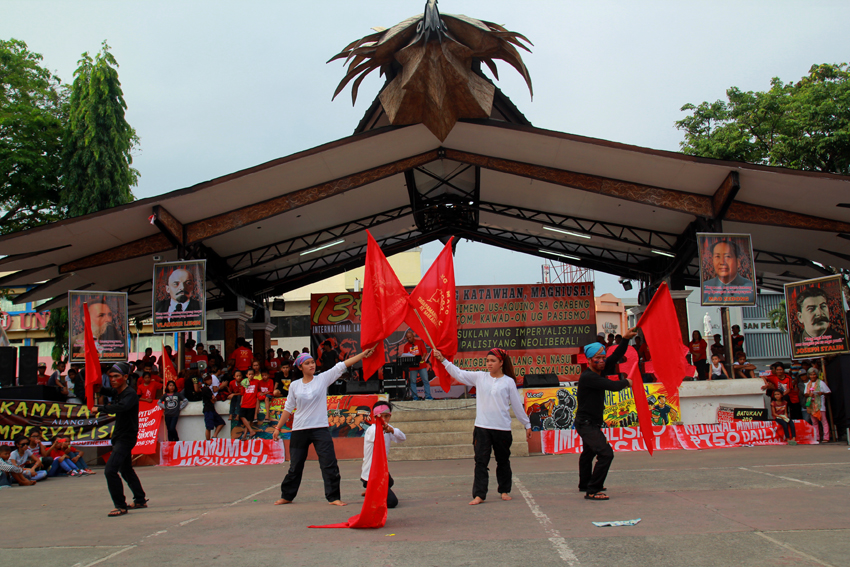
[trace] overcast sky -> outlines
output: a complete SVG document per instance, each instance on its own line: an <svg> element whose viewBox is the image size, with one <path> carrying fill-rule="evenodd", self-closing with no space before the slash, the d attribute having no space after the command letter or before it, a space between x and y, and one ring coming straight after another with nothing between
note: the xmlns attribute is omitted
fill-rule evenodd
<svg viewBox="0 0 850 567"><path fill-rule="evenodd" d="M324 63L351 41L370 33L373 26L389 27L421 11L425 0L239 1L71 1L6 0L1 3L0 38L18 38L44 57L43 64L69 83L83 51L95 53L106 39L120 65L119 73L128 107L127 118L142 140L133 165L142 173L135 195L141 199L189 186L350 135L382 84L376 73L362 84L358 104L352 108L348 88L332 103L331 96L344 71L341 62ZM441 11L492 21L524 34L534 43L533 53L524 55L536 93L533 101L518 74L502 63L498 85L537 127L675 152L682 137L673 124L682 117L681 105L722 98L730 85L746 90L767 90L771 76L790 82L804 76L812 64L850 61L850 2L840 1L567 1L440 0ZM462 241L456 253L458 285L539 282L542 259ZM626 295L613 276L597 275L597 291ZM427 265L440 252L440 243L426 245L422 261Z"/></svg>

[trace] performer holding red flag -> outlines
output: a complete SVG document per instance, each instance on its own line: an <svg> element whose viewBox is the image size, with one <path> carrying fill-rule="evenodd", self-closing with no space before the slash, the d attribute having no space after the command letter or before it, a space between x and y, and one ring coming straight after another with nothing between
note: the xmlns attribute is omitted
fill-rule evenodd
<svg viewBox="0 0 850 567"><path fill-rule="evenodd" d="M404 321L416 334L429 340L433 349L439 349L444 357L452 360L458 349L455 283L451 242L451 238L440 254L411 294L409 300L410 309ZM449 392L451 381L450 377L442 365L434 365L434 370L444 391Z"/></svg>
<svg viewBox="0 0 850 567"><path fill-rule="evenodd" d="M363 362L364 379L367 380L381 368L386 359L383 341L395 331L403 321L408 310L408 295L371 233L367 232L367 249L363 291L361 298L361 345L364 350L374 348L377 355L369 358Z"/></svg>
<svg viewBox="0 0 850 567"><path fill-rule="evenodd" d="M295 365L300 368L303 374L302 378L291 382L287 399L280 420L274 429L273 440L278 441L281 428L295 411L289 447L291 466L281 485L281 497L274 505L283 505L291 503L297 495L310 444L315 447L322 473L326 497L330 504L341 506L347 505L340 498L340 475L332 439L328 427L328 410L327 403L328 387L343 375L347 368L373 355L374 347L336 364L332 369L315 376L316 364L310 353L302 353L295 359Z"/></svg>
<svg viewBox="0 0 850 567"><path fill-rule="evenodd" d="M579 460L579 491L586 491L585 498L589 500L608 500L609 498L604 492L604 483L614 457L614 453L602 430L604 426L603 416L605 391L619 391L631 386L631 379L613 381L606 377L615 372L615 368L628 349L630 339L637 335L637 328L632 328L625 332L620 343L610 356L606 357L606 347L597 341L584 347L584 353L588 361L588 367L580 376L577 389L578 407L576 413L576 430L582 440L583 450ZM595 468L592 461L596 457Z"/></svg>
<svg viewBox="0 0 850 567"><path fill-rule="evenodd" d="M531 425L518 392L511 360L506 351L497 347L490 350L486 358L487 372L472 372L462 370L447 360L437 348L431 353L443 366L451 377L466 385L476 387L476 417L473 438L475 453L475 462L472 505L481 504L486 498L489 479L488 467L491 451L495 456L497 467L496 472L498 487L502 500L511 500L512 471L510 465L510 448L512 441L510 407L526 431L526 440L531 438Z"/></svg>

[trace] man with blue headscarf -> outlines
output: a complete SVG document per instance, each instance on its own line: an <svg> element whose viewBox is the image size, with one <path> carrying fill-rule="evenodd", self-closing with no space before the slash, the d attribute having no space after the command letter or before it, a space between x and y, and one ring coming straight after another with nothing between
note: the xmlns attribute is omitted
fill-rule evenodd
<svg viewBox="0 0 850 567"><path fill-rule="evenodd" d="M609 498L604 492L604 483L614 456L613 450L609 444L602 430L604 426L603 416L605 391L619 391L631 386L631 380L611 380L607 376L615 374L617 365L626 354L630 340L637 335L637 328L632 328L625 332L620 343L610 356L606 357L606 347L598 342L591 343L584 347L584 354L588 361L588 367L580 376L577 389L578 407L576 413L576 430L582 440L583 450L579 460L579 490L586 492L585 499L592 500L608 500ZM596 463L594 468L593 461L596 456Z"/></svg>

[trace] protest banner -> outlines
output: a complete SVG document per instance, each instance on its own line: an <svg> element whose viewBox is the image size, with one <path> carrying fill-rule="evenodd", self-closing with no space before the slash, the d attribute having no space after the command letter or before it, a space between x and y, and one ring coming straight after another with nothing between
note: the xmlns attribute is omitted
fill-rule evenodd
<svg viewBox="0 0 850 567"><path fill-rule="evenodd" d="M850 344L848 340L842 277L838 275L790 283L784 286L788 335L791 341L791 358L796 360L850 352Z"/></svg>
<svg viewBox="0 0 850 567"><path fill-rule="evenodd" d="M534 430L568 429L573 427L575 412L577 405L577 385L558 388L526 388L521 390L524 400L524 407ZM679 421L680 413L678 392L669 395L663 384L652 383L644 385L653 425L665 425ZM603 418L607 427L628 427L637 425L638 419L633 394L629 388L618 392L606 392Z"/></svg>
<svg viewBox="0 0 850 567"><path fill-rule="evenodd" d="M251 439L244 441L221 438L201 441L188 441L166 442L160 443L160 466L219 466L281 464L285 462L285 448L282 441L274 441L270 439Z"/></svg>
<svg viewBox="0 0 850 567"><path fill-rule="evenodd" d="M84 333L85 326L84 304L88 305L92 334L100 362L116 362L128 360L128 327L127 294L119 292L75 291L68 291L68 327L70 363L85 363Z"/></svg>
<svg viewBox="0 0 850 567"><path fill-rule="evenodd" d="M154 402L139 401L139 427L137 443L133 449L131 454L156 454L157 438L164 411Z"/></svg>
<svg viewBox="0 0 850 567"><path fill-rule="evenodd" d="M168 333L180 331L197 331L205 329L206 296L205 285L205 276L206 260L195 260L191 261L165 262L154 264L152 292L152 316L154 333Z"/></svg>
<svg viewBox="0 0 850 567"><path fill-rule="evenodd" d="M373 405L380 399L389 399L385 393L376 395L355 395L327 396L328 412L328 426L332 437L362 437L372 421L370 413ZM273 398L269 403L268 423L274 424L278 423L284 408L286 398ZM281 428L280 439L289 439L292 425L292 418ZM264 438L268 435L269 440L273 432L273 425L259 434Z"/></svg>
<svg viewBox="0 0 850 567"><path fill-rule="evenodd" d="M699 252L701 291L701 306L752 306L756 304L756 296L755 271L752 248L751 234L696 233Z"/></svg>

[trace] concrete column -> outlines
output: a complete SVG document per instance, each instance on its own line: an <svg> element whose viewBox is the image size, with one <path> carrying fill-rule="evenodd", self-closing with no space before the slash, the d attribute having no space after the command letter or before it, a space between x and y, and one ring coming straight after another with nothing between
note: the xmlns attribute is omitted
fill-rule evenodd
<svg viewBox="0 0 850 567"><path fill-rule="evenodd" d="M243 311L233 311L231 312L224 312L220 313L219 318L225 321L225 333L224 356L224 360L227 361L236 347L236 341L238 337L246 338L246 322L251 318L250 314Z"/></svg>
<svg viewBox="0 0 850 567"><path fill-rule="evenodd" d="M682 336L683 345L687 345L690 341L688 320L687 305L686 300L693 290L670 290L677 316Z"/></svg>
<svg viewBox="0 0 850 567"><path fill-rule="evenodd" d="M246 324L247 328L252 332L252 346L255 358L263 362L266 357L266 353L270 347L270 334L277 327L274 324L265 322L257 323L252 322Z"/></svg>

